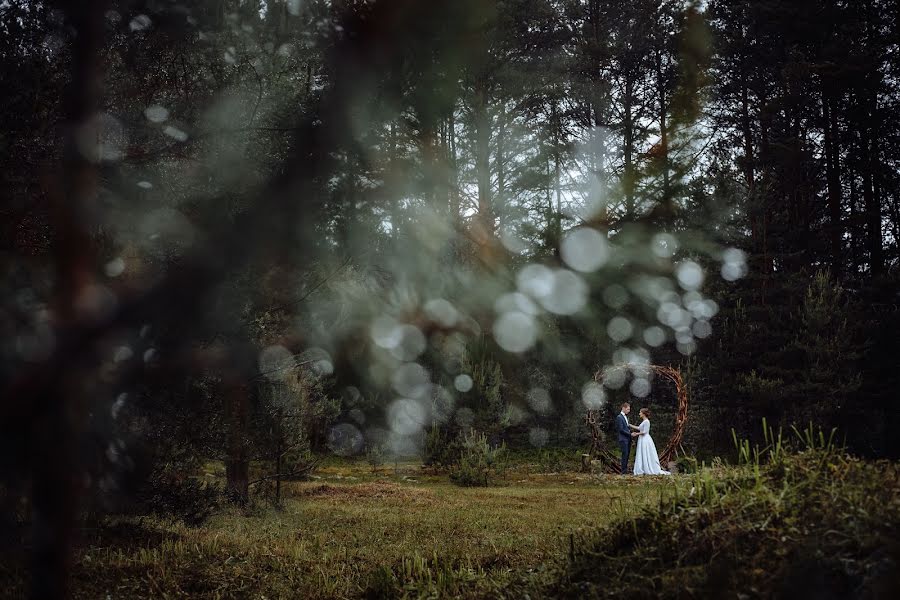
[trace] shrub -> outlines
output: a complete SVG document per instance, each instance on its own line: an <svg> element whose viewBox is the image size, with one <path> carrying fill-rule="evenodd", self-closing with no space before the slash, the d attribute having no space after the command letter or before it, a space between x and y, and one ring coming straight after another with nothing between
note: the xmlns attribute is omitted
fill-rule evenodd
<svg viewBox="0 0 900 600"><path fill-rule="evenodd" d="M695 457L686 455L679 455L675 461L678 473L687 474L697 473L699 467L697 459Z"/></svg>
<svg viewBox="0 0 900 600"><path fill-rule="evenodd" d="M371 444L366 447L366 461L371 465L373 473L377 472L378 468L384 464L385 455L383 446L379 444Z"/></svg>
<svg viewBox="0 0 900 600"><path fill-rule="evenodd" d="M215 484L204 482L192 477L186 477L174 472L158 469L151 473L138 489L135 498L135 502L132 507L137 514L150 514L166 518L174 518L192 526L200 525L219 509L224 498L222 488Z"/></svg>
<svg viewBox="0 0 900 600"><path fill-rule="evenodd" d="M448 468L458 463L462 449L461 438L459 434L443 428L434 424L425 436L423 463L427 466Z"/></svg>
<svg viewBox="0 0 900 600"><path fill-rule="evenodd" d="M562 449L542 449L538 457L537 471L541 473L550 473L575 472L581 470L580 453L576 453Z"/></svg>
<svg viewBox="0 0 900 600"><path fill-rule="evenodd" d="M476 432L473 430L463 436L460 456L457 464L452 467L450 475L451 481L462 486L485 486L490 485L491 481L502 473L505 461L506 451L505 443L498 447L490 445L485 434Z"/></svg>

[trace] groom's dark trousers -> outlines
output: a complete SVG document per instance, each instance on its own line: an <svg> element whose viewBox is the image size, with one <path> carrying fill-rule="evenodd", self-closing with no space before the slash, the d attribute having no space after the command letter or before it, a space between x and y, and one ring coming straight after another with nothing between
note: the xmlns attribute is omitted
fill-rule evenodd
<svg viewBox="0 0 900 600"><path fill-rule="evenodd" d="M628 425L627 420L622 414L619 414L616 419L619 446L622 454L621 461L621 474L627 474L628 470L628 463L632 438L630 429Z"/></svg>

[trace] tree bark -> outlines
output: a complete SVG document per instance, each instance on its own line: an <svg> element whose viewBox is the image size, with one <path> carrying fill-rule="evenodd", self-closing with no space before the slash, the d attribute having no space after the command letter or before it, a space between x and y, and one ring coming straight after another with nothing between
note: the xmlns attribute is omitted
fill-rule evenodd
<svg viewBox="0 0 900 600"><path fill-rule="evenodd" d="M60 1L75 34L72 39L70 80L64 99L65 131L62 169L60 183L54 194L54 249L57 275L54 309L59 345L63 346L83 320L92 316L86 312L86 294L94 279L95 260L91 218L96 202L98 178L94 155L87 157L78 139L95 133L88 128L100 127L94 120L100 105L101 76L98 55L103 40L105 3L101 0ZM53 380L44 393L48 395L46 406L36 417L36 422L22 423L23 427L33 427L35 445L27 452L33 462L32 503L33 548L31 573L33 598L65 598L67 593L73 531L82 489L82 467L77 459L79 437L84 429L85 409L85 389L84 372L89 369L89 357L73 356L65 366L48 374Z"/></svg>
<svg viewBox="0 0 900 600"><path fill-rule="evenodd" d="M226 382L226 397L229 419L228 455L225 462L226 470L226 492L229 498L235 503L242 506L246 504L249 498L249 451L247 442L248 436L249 414L247 391L245 387L236 381Z"/></svg>
<svg viewBox="0 0 900 600"><path fill-rule="evenodd" d="M487 109L487 92L483 83L479 82L478 86L475 92L474 107L475 149L475 161L478 192L478 212L476 220L476 239L482 244L487 244L493 234L494 220L491 192L490 169L490 149L491 127L490 116Z"/></svg>
<svg viewBox="0 0 900 600"><path fill-rule="evenodd" d="M839 164L840 151L837 136L838 129L834 95L828 91L827 84L823 79L822 84L822 98L827 188L828 192L829 232L829 237L832 271L836 277L840 278L843 268L843 242L842 203Z"/></svg>

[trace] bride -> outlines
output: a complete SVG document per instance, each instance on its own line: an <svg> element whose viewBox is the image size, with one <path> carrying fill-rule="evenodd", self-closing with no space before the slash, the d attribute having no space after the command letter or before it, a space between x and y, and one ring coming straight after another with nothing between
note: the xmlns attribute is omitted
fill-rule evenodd
<svg viewBox="0 0 900 600"><path fill-rule="evenodd" d="M637 438L637 444L633 472L634 475L669 475L669 472L661 469L657 451L654 442L650 435L650 412L648 408L642 408L639 412L641 423L639 426L629 425L634 431L631 436Z"/></svg>

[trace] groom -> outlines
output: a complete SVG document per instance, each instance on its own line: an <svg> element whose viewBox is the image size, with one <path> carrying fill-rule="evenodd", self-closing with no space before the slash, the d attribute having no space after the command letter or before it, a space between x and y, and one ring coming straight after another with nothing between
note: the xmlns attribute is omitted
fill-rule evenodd
<svg viewBox="0 0 900 600"><path fill-rule="evenodd" d="M618 440L621 451L621 474L626 475L628 471L628 462L631 448L632 434L627 417L630 411L630 404L626 402L622 404L620 413L616 418L616 423L618 436Z"/></svg>

